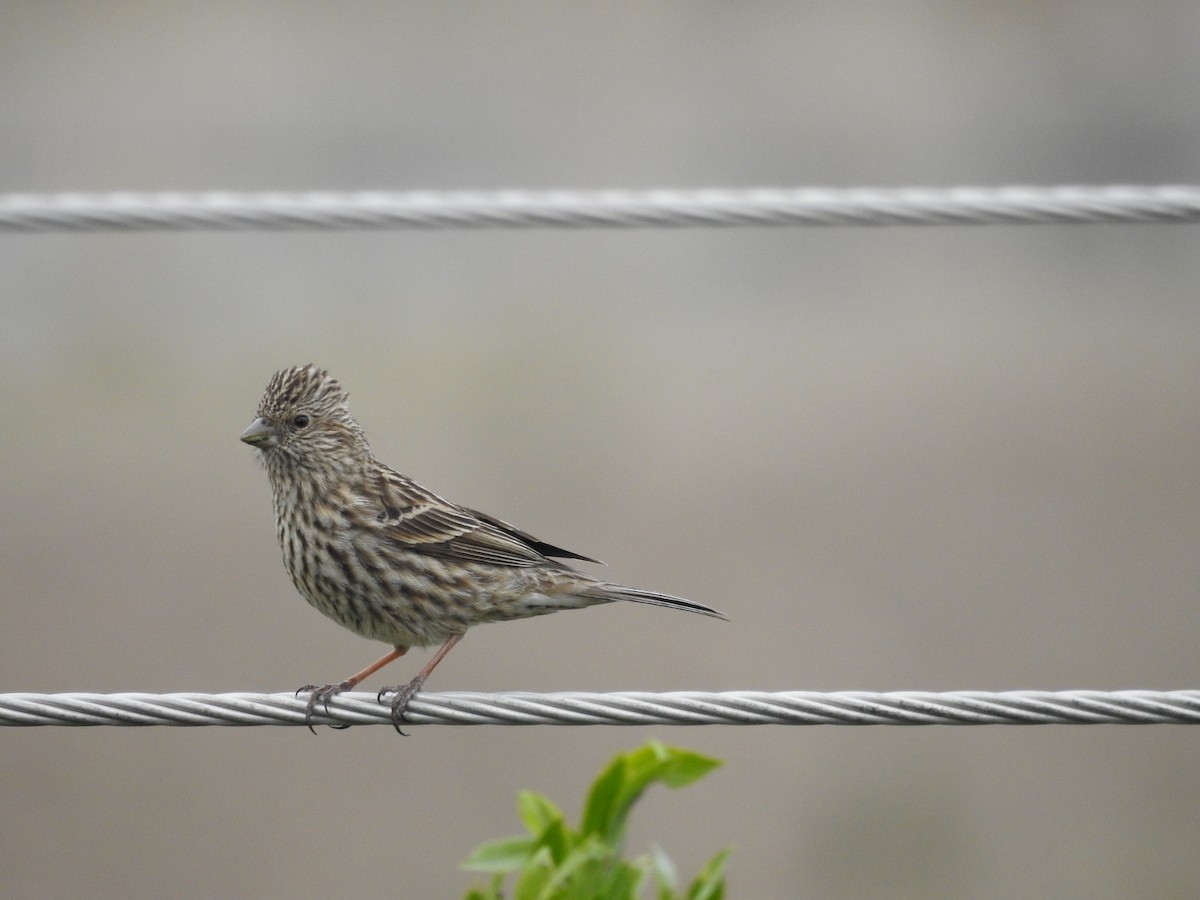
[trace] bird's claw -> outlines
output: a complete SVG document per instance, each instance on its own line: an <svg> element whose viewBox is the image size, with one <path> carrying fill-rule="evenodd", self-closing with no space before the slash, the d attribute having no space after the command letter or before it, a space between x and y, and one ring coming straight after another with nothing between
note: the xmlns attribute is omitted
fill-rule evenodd
<svg viewBox="0 0 1200 900"><path fill-rule="evenodd" d="M405 685L396 687L386 687L380 690L377 696L377 702L384 703L384 697L389 694L394 694L391 700L391 711L392 723L397 733L403 736L408 736L399 727L407 721L404 714L407 707L412 698L422 687L424 679L419 677Z"/></svg>
<svg viewBox="0 0 1200 900"><path fill-rule="evenodd" d="M303 686L296 691L296 696L304 692L311 692L305 708L305 724L312 733L316 734L312 720L319 702L327 716L329 712L329 700L341 692L354 686L350 681L335 684L318 685L308 684ZM349 724L334 724L329 727L338 730L343 730L349 728Z"/></svg>

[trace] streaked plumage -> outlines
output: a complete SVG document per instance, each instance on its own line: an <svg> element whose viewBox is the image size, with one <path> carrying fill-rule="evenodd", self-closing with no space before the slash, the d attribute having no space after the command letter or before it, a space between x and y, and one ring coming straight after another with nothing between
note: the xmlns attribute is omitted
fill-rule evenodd
<svg viewBox="0 0 1200 900"><path fill-rule="evenodd" d="M283 369L270 380L254 420L240 438L260 451L272 488L277 533L286 568L300 594L315 608L357 634L393 645L393 652L340 684L301 688L310 691L309 712L339 691L348 689L413 646L444 645L412 683L396 690L392 713L399 722L406 704L430 672L470 626L623 600L668 607L723 618L717 611L685 599L600 581L559 562L557 557L595 563L590 558L546 543L496 518L446 501L375 459L363 431L349 413L346 391L326 372L312 365Z"/></svg>

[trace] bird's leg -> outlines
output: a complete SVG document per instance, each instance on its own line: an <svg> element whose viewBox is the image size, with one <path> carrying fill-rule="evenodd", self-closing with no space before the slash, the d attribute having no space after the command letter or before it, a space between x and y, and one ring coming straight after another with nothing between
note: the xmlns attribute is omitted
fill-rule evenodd
<svg viewBox="0 0 1200 900"><path fill-rule="evenodd" d="M381 690L377 696L377 700L382 701L384 694L395 693L391 703L393 724L397 731L402 734L399 726L405 721L404 712L410 700L422 687L426 679L434 669L448 653L463 637L462 633L451 635L423 669L406 685Z"/></svg>
<svg viewBox="0 0 1200 900"><path fill-rule="evenodd" d="M307 727L315 734L312 721L317 704L321 703L328 715L328 701L339 693L350 689L386 665L404 655L410 649L405 646L396 646L393 650L362 670L339 683L320 686L312 684L305 685L296 691L297 695L306 691L311 691L305 710ZM330 726L341 729L350 725Z"/></svg>

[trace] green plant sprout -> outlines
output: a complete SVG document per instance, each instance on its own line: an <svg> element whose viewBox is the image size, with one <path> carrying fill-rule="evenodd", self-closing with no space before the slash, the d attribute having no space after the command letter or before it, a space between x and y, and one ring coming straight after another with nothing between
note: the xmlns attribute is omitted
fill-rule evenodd
<svg viewBox="0 0 1200 900"><path fill-rule="evenodd" d="M568 826L561 811L545 796L525 790L518 795L518 812L529 834L483 843L462 864L463 869L494 875L488 886L471 888L463 900L583 900L634 900L649 883L655 883L657 900L723 900L724 872L729 850L720 851L705 864L684 891L680 891L674 866L661 849L631 860L622 857L627 816L645 789L656 782L675 789L696 782L722 763L718 760L653 741L640 748L616 755L590 787L578 830ZM509 874L516 877L511 895L504 893L504 881Z"/></svg>

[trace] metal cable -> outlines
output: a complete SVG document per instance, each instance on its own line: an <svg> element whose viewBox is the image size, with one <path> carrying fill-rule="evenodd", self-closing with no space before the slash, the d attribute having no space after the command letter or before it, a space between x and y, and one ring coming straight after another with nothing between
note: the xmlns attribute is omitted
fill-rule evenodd
<svg viewBox="0 0 1200 900"><path fill-rule="evenodd" d="M411 701L405 717L411 724L488 725L941 725L1044 724L1200 724L1200 690L1162 691L1128 690L1110 692L1077 689L1073 691L947 692L768 692L754 691L653 693L643 692L478 693L458 692L419 694ZM139 725L305 725L305 698L289 693L266 694L244 692L220 694L184 693L116 693L0 693L0 725ZM313 720L318 725L390 725L390 706L369 692L349 692L336 697Z"/></svg>
<svg viewBox="0 0 1200 900"><path fill-rule="evenodd" d="M1003 224L1021 223L1190 222L1200 219L1200 186L1159 186L966 187L943 189L718 189L626 191L370 192L252 193L220 192L201 193L17 194L0 195L0 231L394 229L399 228L660 227Z"/></svg>

